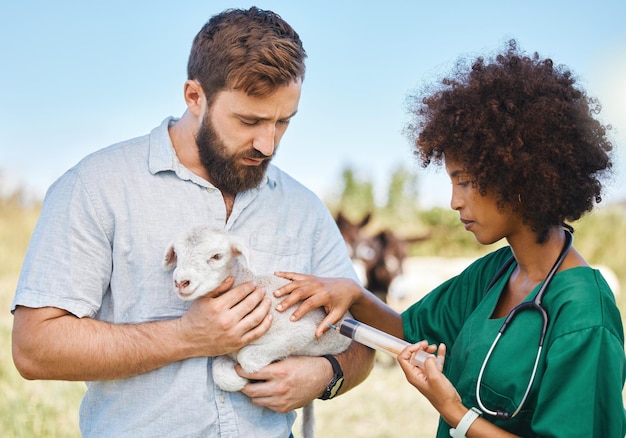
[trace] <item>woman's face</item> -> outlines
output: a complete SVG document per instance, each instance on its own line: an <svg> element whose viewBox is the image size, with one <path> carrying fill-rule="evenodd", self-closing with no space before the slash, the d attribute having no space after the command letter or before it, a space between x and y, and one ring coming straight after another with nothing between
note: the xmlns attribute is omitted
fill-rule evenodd
<svg viewBox="0 0 626 438"><path fill-rule="evenodd" d="M478 242L484 245L492 244L509 235L521 224L518 216L513 214L510 208L499 210L497 206L497 200L494 194L488 190L485 196L481 195L471 172L466 169L459 163L446 159L446 170L451 180L452 185L451 208L459 212L461 221L467 231L472 232Z"/></svg>

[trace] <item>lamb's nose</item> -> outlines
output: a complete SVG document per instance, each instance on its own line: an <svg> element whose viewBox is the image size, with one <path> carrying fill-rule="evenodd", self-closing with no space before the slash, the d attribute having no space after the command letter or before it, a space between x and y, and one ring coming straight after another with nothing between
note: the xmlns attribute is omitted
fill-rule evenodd
<svg viewBox="0 0 626 438"><path fill-rule="evenodd" d="M184 289L189 286L190 282L187 280L180 281L182 282L175 281L175 285L177 289L181 290Z"/></svg>

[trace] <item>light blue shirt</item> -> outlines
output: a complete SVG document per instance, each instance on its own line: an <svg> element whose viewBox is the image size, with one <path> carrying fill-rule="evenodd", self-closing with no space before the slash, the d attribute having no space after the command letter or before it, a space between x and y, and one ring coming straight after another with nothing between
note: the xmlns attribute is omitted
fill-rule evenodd
<svg viewBox="0 0 626 438"><path fill-rule="evenodd" d="M166 249L177 234L195 226L209 224L229 230L248 242L252 267L259 275L279 270L306 273L328 277L356 277L347 254L344 242L326 206L310 191L275 166L269 165L266 178L259 188L238 194L227 222L224 200L219 190L181 165L175 154L167 129L174 119L168 118L148 135L111 146L88 156L53 184L46 195L40 217L27 252L12 308L18 305L36 308L48 306L64 309L79 317L94 318L116 324L137 323L178 318L186 312L190 304L180 300L173 291L172 272L163 271L162 262ZM245 394L220 391L213 383L210 358L192 358L141 375L121 380L89 382L80 410L80 428L84 437L288 437L295 418L295 412L281 414L252 404Z"/></svg>

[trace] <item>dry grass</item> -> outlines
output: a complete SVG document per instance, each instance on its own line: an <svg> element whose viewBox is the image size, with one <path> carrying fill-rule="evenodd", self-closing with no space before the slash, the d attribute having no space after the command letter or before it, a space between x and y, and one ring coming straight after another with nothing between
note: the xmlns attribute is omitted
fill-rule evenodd
<svg viewBox="0 0 626 438"><path fill-rule="evenodd" d="M83 383L51 381L27 381L22 378L14 367L11 356L11 335L12 317L9 311L11 300L17 279L15 276L10 277L2 276L0 282L0 349L3 353L0 357L0 405L2 409L0 413L0 429L3 437L18 438L61 437L65 438L80 437L78 429L78 407L85 387Z"/></svg>
<svg viewBox="0 0 626 438"><path fill-rule="evenodd" d="M437 428L438 414L420 393L407 382L399 366L391 357L379 353L376 366L366 381L343 396L332 400L315 402L316 422L316 435L323 438L366 437L370 438L413 437L433 437ZM294 429L294 435L299 438L299 421Z"/></svg>
<svg viewBox="0 0 626 438"><path fill-rule="evenodd" d="M317 436L330 438L347 436L379 438L407 436L422 437L433 436L437 425L437 413L414 388L407 383L401 369L391 357L380 353L375 368L365 382L345 395L333 400L315 402ZM78 429L78 409L85 384L74 382L40 381L27 381L21 378L13 366L10 356L10 335L12 320L9 309L17 278L0 278L0 350L6 352L0 359L0 406L4 407L0 415L0 429L3 437L49 437L68 438L81 436ZM293 431L296 437L300 436L300 416Z"/></svg>
<svg viewBox="0 0 626 438"><path fill-rule="evenodd" d="M35 437L64 438L79 437L78 424L78 408L84 389L83 383L68 382L26 381L20 377L13 365L10 354L11 346L10 342L12 319L9 310L17 279L17 273L31 232L37 216L37 211L9 211L0 207L0 351L4 352L0 357L0 428L3 437ZM394 359L380 352L376 366L365 382L345 395L330 401L315 401L317 436L328 438L349 436L373 438L410 436L415 437L433 437L437 426L438 415L421 394L406 382L404 375ZM622 262L625 256L612 236L623 235L625 221L604 226L597 223L598 219L588 225L594 228L593 237L579 239L576 246L586 245L585 240L593 243L600 253L608 254L608 258L598 260L612 267L620 278L622 286L618 301L623 317L626 316L626 265ZM404 303L396 303L399 311L417 297L408 297ZM299 418L293 432L299 438ZM611 216L612 221L618 220L615 216ZM581 252L588 254L584 247Z"/></svg>

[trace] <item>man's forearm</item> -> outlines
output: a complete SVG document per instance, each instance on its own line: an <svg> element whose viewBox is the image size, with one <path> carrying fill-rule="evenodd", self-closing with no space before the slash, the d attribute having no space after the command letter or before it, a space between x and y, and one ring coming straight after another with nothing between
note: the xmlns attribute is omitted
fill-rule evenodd
<svg viewBox="0 0 626 438"><path fill-rule="evenodd" d="M344 383L341 388L340 395L355 387L365 380L373 368L375 355L375 351L355 341L354 340L345 352L335 355L342 368L344 375Z"/></svg>
<svg viewBox="0 0 626 438"><path fill-rule="evenodd" d="M221 355L237 350L262 336L271 327L270 307L271 301L265 298L266 291L249 282L231 289L232 281L219 287L230 292L216 297L203 297L195 300L182 318L135 324L113 324L89 318L78 318L64 310L52 307L32 308L18 306L14 312L13 353L16 366L24 377L30 379L91 380L108 380L124 378L147 372L180 360L193 357L207 357Z"/></svg>
<svg viewBox="0 0 626 438"><path fill-rule="evenodd" d="M120 379L150 371L168 364L191 356L191 352L178 337L178 320L162 321L138 324L116 325L88 318L79 318L54 308L34 309L19 307L15 313L13 336L13 354L15 363L22 376L28 379L80 380L86 381Z"/></svg>

